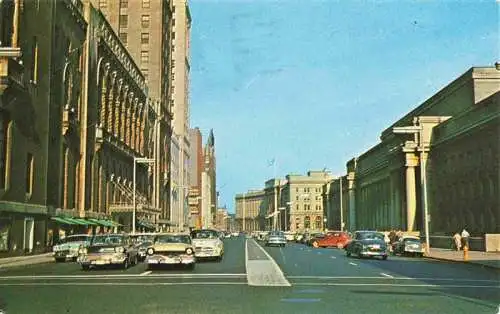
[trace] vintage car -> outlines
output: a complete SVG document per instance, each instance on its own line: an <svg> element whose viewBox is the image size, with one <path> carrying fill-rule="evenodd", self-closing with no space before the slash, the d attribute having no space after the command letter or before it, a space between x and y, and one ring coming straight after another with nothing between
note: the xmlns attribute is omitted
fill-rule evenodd
<svg viewBox="0 0 500 314"><path fill-rule="evenodd" d="M185 265L191 269L194 269L195 263L194 249L190 235L188 234L165 233L156 235L151 246L147 250L147 256L145 261L149 268L162 265Z"/></svg>
<svg viewBox="0 0 500 314"><path fill-rule="evenodd" d="M286 240L290 242L295 240L295 233L291 231L287 231L284 233L285 235Z"/></svg>
<svg viewBox="0 0 500 314"><path fill-rule="evenodd" d="M384 234L374 231L356 231L354 235L353 240L348 243L345 248L347 256L355 255L361 258L364 257L380 257L384 260L386 260L388 256L387 246L384 240Z"/></svg>
<svg viewBox="0 0 500 314"><path fill-rule="evenodd" d="M153 241L156 235L156 233L137 233L130 235L130 236L138 251L138 258L140 261L144 261L146 257L147 253L147 249L153 244Z"/></svg>
<svg viewBox="0 0 500 314"><path fill-rule="evenodd" d="M109 265L118 265L125 269L126 269L131 265L136 265L138 262L138 252L136 246L128 235L124 234L103 234L99 235L95 235L92 239L89 248L83 248L78 260L83 270L88 270L94 267L99 267Z"/></svg>
<svg viewBox="0 0 500 314"><path fill-rule="evenodd" d="M419 237L413 236L403 236L397 241L392 244L393 254L410 255L422 257L424 253L424 248L421 241Z"/></svg>
<svg viewBox="0 0 500 314"><path fill-rule="evenodd" d="M306 239L305 244L309 246L312 246L314 241L316 241L325 237L325 234L320 232L315 232L317 233L308 234L308 238Z"/></svg>
<svg viewBox="0 0 500 314"><path fill-rule="evenodd" d="M340 249L344 248L346 245L351 240L349 235L345 232L339 231L331 231L322 237L316 238L315 238L310 242L312 242L312 246L316 248L325 247L336 247Z"/></svg>
<svg viewBox="0 0 500 314"><path fill-rule="evenodd" d="M53 247L53 255L56 262L63 262L67 260L71 260L76 261L79 255L80 250L89 246L92 236L85 234L77 234L68 236L60 240L58 244Z"/></svg>
<svg viewBox="0 0 500 314"><path fill-rule="evenodd" d="M222 260L224 253L224 246L223 242L218 236L218 231L211 229L202 229L198 230L193 230L191 233L192 242L195 249L195 258L214 258L218 260L218 261Z"/></svg>
<svg viewBox="0 0 500 314"><path fill-rule="evenodd" d="M276 245L282 247L284 247L285 246L287 242L284 232L280 231L270 231L265 240L265 246L271 246Z"/></svg>

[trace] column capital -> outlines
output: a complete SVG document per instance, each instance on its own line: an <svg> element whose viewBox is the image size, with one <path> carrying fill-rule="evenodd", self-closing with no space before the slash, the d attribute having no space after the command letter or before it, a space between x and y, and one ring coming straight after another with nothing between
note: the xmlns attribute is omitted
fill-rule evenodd
<svg viewBox="0 0 500 314"><path fill-rule="evenodd" d="M405 166L408 167L414 167L418 166L418 159L416 155L412 153L406 153L405 156Z"/></svg>

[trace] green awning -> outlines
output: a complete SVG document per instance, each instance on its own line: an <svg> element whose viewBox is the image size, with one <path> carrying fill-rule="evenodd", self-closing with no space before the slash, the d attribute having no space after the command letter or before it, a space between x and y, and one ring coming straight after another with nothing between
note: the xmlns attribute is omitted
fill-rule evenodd
<svg viewBox="0 0 500 314"><path fill-rule="evenodd" d="M80 222L86 225L96 225L98 224L92 221L81 218L72 218L72 219Z"/></svg>
<svg viewBox="0 0 500 314"><path fill-rule="evenodd" d="M93 218L89 219L91 221L102 226L109 227L121 226L120 225L120 224L114 222L109 220L95 219L91 219Z"/></svg>
<svg viewBox="0 0 500 314"><path fill-rule="evenodd" d="M72 222L77 225L88 225L88 223L84 221L82 221L77 218L64 217L64 220L68 220L68 221Z"/></svg>
<svg viewBox="0 0 500 314"><path fill-rule="evenodd" d="M63 224L76 225L77 223L66 219L61 217L51 217L51 219L58 222Z"/></svg>

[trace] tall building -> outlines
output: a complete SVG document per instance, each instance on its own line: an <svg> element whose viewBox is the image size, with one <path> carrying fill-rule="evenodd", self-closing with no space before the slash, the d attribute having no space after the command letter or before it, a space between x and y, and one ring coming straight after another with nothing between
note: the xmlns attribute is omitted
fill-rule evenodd
<svg viewBox="0 0 500 314"><path fill-rule="evenodd" d="M171 93L173 88L171 84L172 58L172 28L174 24L172 2L163 0L90 0L93 4L97 8L104 14L110 25L138 66L146 81L151 102L155 104L152 108L157 116L151 136L154 140L153 149L153 157L156 161L152 168L153 172L152 193L153 203L155 207L160 209L161 213L158 222L164 226L169 224L170 220L169 200L170 196L169 188L170 147L172 112Z"/></svg>
<svg viewBox="0 0 500 314"><path fill-rule="evenodd" d="M235 195L235 200L236 214L235 218L239 225L240 230L245 231L253 231L264 230L264 218L267 213L263 213L264 209L265 199L265 195L266 195L264 190L252 190L245 193Z"/></svg>
<svg viewBox="0 0 500 314"><path fill-rule="evenodd" d="M201 198L202 202L202 227L212 227L214 223L217 206L216 174L215 140L213 130L211 130L204 148L204 162L202 176L202 194Z"/></svg>
<svg viewBox="0 0 500 314"><path fill-rule="evenodd" d="M325 184L334 178L326 171L310 171L305 175L290 174L286 176L286 180L281 189L279 224L282 229L293 231L322 231L325 227L325 218L323 204L323 189Z"/></svg>
<svg viewBox="0 0 500 314"><path fill-rule="evenodd" d="M218 230L223 231L227 231L227 224L226 220L228 219L228 213L227 208L220 208L216 210L215 227Z"/></svg>
<svg viewBox="0 0 500 314"><path fill-rule="evenodd" d="M204 167L202 135L199 128L189 129L190 147L190 160L189 171L190 181L188 200L189 198L189 204L190 218L189 223L191 228L201 228L201 218L202 178L202 174Z"/></svg>
<svg viewBox="0 0 500 314"><path fill-rule="evenodd" d="M189 54L190 42L191 16L187 0L171 0L171 7L170 40L171 45L170 58L170 76L171 80L170 93L170 102L173 113L172 129L175 136L179 137L179 146L181 158L179 165L180 180L176 192L172 186L172 193L177 193L181 199L188 200L190 182L189 181L190 148L189 135L189 88L190 58ZM181 223L187 227L190 223L188 217L189 208L186 202L181 219Z"/></svg>

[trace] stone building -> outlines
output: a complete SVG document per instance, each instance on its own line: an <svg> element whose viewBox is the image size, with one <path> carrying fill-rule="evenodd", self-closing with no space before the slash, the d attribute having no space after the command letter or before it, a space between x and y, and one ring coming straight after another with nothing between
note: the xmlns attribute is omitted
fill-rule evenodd
<svg viewBox="0 0 500 314"><path fill-rule="evenodd" d="M235 203L236 213L235 217L240 229L240 230L249 232L254 231L264 230L264 224L265 222L264 218L267 214L267 211L263 214L265 198L266 195L264 190L252 190L245 193L235 195Z"/></svg>
<svg viewBox="0 0 500 314"><path fill-rule="evenodd" d="M366 152L348 162L344 194L346 198L346 212L351 221L350 227L388 230L392 228L410 231L423 231L425 227L425 212L427 208L431 234L455 232L466 226L474 234L497 233L499 217L498 184L499 145L498 138L500 112L498 98L500 87L500 71L494 67L472 68L381 133L381 142Z"/></svg>
<svg viewBox="0 0 500 314"><path fill-rule="evenodd" d="M202 218L202 226L207 228L212 227L215 221L216 207L217 209L218 193L216 187L216 162L215 139L213 132L211 129L204 150L204 155L203 153L204 160L202 176L202 189L201 193L202 207L201 205L202 210L201 214Z"/></svg>

